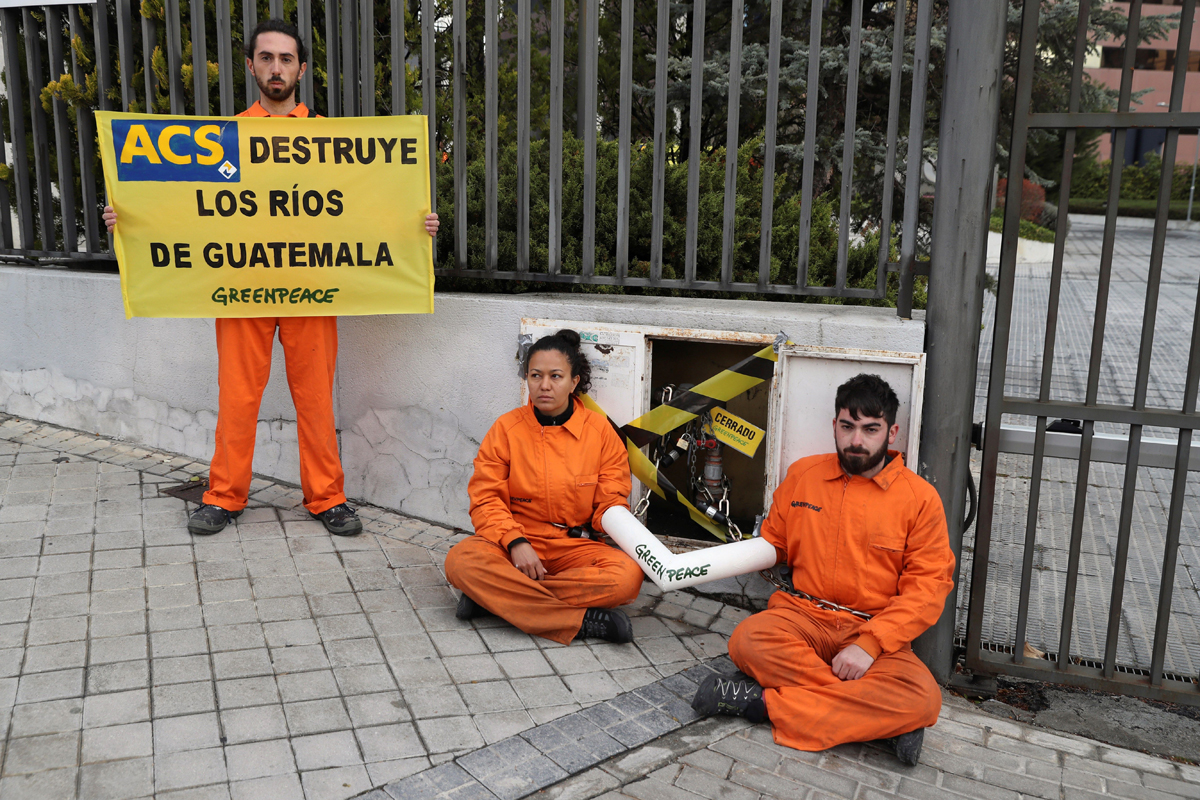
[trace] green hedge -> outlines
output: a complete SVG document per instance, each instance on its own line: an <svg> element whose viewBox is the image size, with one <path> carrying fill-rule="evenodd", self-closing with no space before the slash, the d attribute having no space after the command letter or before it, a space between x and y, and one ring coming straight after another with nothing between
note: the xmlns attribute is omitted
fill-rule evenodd
<svg viewBox="0 0 1200 800"><path fill-rule="evenodd" d="M1075 161L1071 183L1071 210L1075 211L1074 201L1078 199L1107 200L1111 174L1111 162L1087 159ZM1122 168L1120 200L1156 200L1162 173L1162 160L1156 153L1145 156L1144 166L1128 165ZM1190 190L1193 166L1189 164L1175 163L1171 185L1171 199L1186 201Z"/></svg>
<svg viewBox="0 0 1200 800"><path fill-rule="evenodd" d="M1024 219L1020 221L1018 234L1019 238L1036 241L1053 243L1056 239L1054 231ZM1002 233L1004 224L1003 209L998 208L991 214L989 228L993 232Z"/></svg>
<svg viewBox="0 0 1200 800"><path fill-rule="evenodd" d="M732 280L757 283L763 179L761 136L739 147ZM699 213L696 279L720 280L726 155L721 147L701 156L699 175ZM653 190L653 148L647 144L634 146L630 163L629 275L649 278ZM597 141L595 275L615 275L619 143L612 141ZM579 275L582 264L584 158L582 142L564 132L562 206L562 273ZM770 276L771 283L795 283L801 206L798 190L781 177L775 183ZM688 164L667 162L665 175L662 278L682 279L685 265ZM530 269L545 272L548 263L549 199L549 146L545 139L530 144ZM838 232L837 227L838 199L830 193L813 200L808 279L811 286L829 286L835 283ZM509 143L498 152L498 270L517 269L516 144ZM468 269L485 269L485 163L481 139L471 139L467 167ZM438 211L443 223L438 238L438 268L454 268L455 217L452 154L447 153L438 173ZM849 248L847 286L865 288L874 286L881 236L876 229ZM548 284L496 281L486 288L499 292L568 291L665 294L660 290L623 289L609 286ZM437 285L443 289L482 289L481 281L442 276ZM872 304L894 306L899 280L892 274L886 299ZM913 306L923 308L925 303L925 279L918 277ZM808 302L842 302L836 298L802 298ZM891 260L898 260L898 246L893 239Z"/></svg>

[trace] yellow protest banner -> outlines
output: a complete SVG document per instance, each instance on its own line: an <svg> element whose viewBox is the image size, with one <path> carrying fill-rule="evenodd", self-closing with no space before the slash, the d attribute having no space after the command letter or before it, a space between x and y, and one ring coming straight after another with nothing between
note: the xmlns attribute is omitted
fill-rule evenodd
<svg viewBox="0 0 1200 800"><path fill-rule="evenodd" d="M764 436L764 431L745 420L721 408L714 408L711 413L712 425L712 431L715 437L723 443L750 457L754 456Z"/></svg>
<svg viewBox="0 0 1200 800"><path fill-rule="evenodd" d="M257 317L432 313L433 307L432 238L423 230L430 194L426 117L408 116L335 119L312 118L194 117L96 112L108 199L119 215L114 238L127 317Z"/></svg>

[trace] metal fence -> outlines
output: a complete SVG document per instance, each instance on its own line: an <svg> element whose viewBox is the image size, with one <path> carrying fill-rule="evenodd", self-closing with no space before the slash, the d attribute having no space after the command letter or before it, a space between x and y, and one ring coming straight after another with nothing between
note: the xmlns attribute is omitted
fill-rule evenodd
<svg viewBox="0 0 1200 800"><path fill-rule="evenodd" d="M1182 529L1195 547L1198 533L1182 524L1195 503L1188 470L1200 468L1192 459L1200 363L1200 307L1182 286L1170 290L1195 307L1186 353L1159 349L1153 375L1157 323L1159 339L1178 331L1164 331L1159 319L1172 177L1180 130L1200 127L1200 113L1182 111L1196 0L1184 0L1179 19L1178 48L1166 112L1133 111L1133 80L1142 2L1131 2L1117 110L1103 113L1080 112L1089 18L1099 3L1081 0L1074 46L1074 65L1067 108L1033 114L1031 100L1038 44L1039 2L1024 3L1009 175L1025 175L1028 133L1038 128L1065 132L1059 208L1068 209L1079 134L1088 131L1112 131L1113 151L1105 226L1099 255L1084 388L1077 394L1062 377L1076 367L1056 349L1071 321L1060 315L1068 218L1059 214L1046 298L1040 370L1014 382L1009 361L1017 273L1016 250L1022 191L1020 180L1008 183L987 406L978 525L975 533L966 642L966 665L977 673L1014 675L1200 705L1194 662L1196 591L1176 582ZM1125 139L1134 128L1157 128L1166 134L1149 264L1133 266L1146 281L1139 343L1127 353L1106 351L1106 321L1109 309ZM1033 422L1031 458L1008 456L1000 451L1031 452L1004 445L1002 424ZM1097 485L1105 461L1122 461L1119 500L1114 504ZM1047 433L1048 422L1062 417L1083 422L1078 435ZM1170 497L1164 520L1149 508L1146 497L1154 492ZM996 624L1009 599L1015 600L1014 624ZM1177 268L1174 277L1196 283L1195 269ZM1046 644L1026 649L1036 627ZM1000 536L1007 525L1019 528L1011 537Z"/></svg>
<svg viewBox="0 0 1200 800"><path fill-rule="evenodd" d="M439 240L439 276L760 294L884 299L890 273L899 273L898 312L909 317L915 275L929 275L921 244L929 238L919 199L925 129L933 2L867 4L873 22L864 24L864 3L795 5L781 0L730 0L726 28L706 35L705 23L727 9L696 0L687 8L661 0L646 26L633 0L545 0L541 3L505 3L499 0L296 1L294 19L312 55L300 98L326 116L409 112L401 64L419 76L420 113L428 116L434 192L430 202L450 224ZM155 111L153 98L161 96L169 114L235 114L258 96L242 62L234 44L265 15L284 16L283 0L192 2L185 20L178 0L164 0L160 18L129 0L105 0L99 3L1 11L10 179L0 182L0 204L15 199L15 222L0 214L0 259L33 264L67 264L112 259L98 215L104 189L94 149L93 109ZM860 109L864 47L891 38L886 109ZM832 222L838 238L832 269L816 276L812 245L817 188L839 207ZM783 253L773 239L781 187L799 204L798 232ZM868 231L883 231L873 276L855 278L850 269L865 219ZM701 202L702 163L723 157L723 201L719 213ZM763 142L750 158L762 201L739 192L739 150L754 134ZM802 124L779 125L781 80L802 57L808 59L803 81L789 81L787 108L802 106ZM580 162L564 167L564 140L570 133L573 91L577 118L597 122L577 127ZM714 112L727 119L723 149L693 135ZM636 138L630 127L634 106L652 98L653 134ZM652 153L650 197L630 186L642 151ZM515 69L517 102L501 114L498 75ZM739 113L751 100L766 108L761 131L743 131ZM80 92L57 91L48 114L42 107L42 89L65 73ZM744 58L751 51L766 62L752 89L742 87ZM549 150L544 181L531 188L531 151ZM683 245L665 242L673 208L683 207ZM653 80L635 83L635 53L640 40L642 59L654 59ZM784 16L790 24L807 18L807 43L783 40ZM742 42L752 20L769 20L768 42ZM875 207L863 209L859 188L871 181L884 184ZM631 206L649 200L650 228L631 225ZM597 151L606 138L616 145L615 182L604 159ZM215 31L215 92L210 96L208 31ZM500 189L515 180L515 220L510 220ZM821 117L844 119L832 137L818 139ZM701 241L720 225L720 262ZM728 77L713 76L713 53L728 54ZM548 92L548 107L533 118L532 93ZM616 31L619 47L601 46L601 25ZM844 92L826 95L805 88L835 86L844 74ZM669 184L670 172L686 166L686 182ZM530 60L549 58L549 67L534 75ZM515 148L515 165L500 167L507 148ZM515 238L515 259L500 246ZM798 166L780 169L784 152ZM405 9L417 25L405 28ZM678 54L690 45L690 64Z"/></svg>

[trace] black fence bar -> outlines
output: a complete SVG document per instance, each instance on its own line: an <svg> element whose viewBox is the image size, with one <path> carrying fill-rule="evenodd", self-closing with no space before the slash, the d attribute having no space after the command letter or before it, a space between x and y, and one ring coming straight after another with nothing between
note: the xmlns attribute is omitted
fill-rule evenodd
<svg viewBox="0 0 1200 800"><path fill-rule="evenodd" d="M808 287L808 273L810 252L812 201L815 164L816 131L819 91L806 92L804 119L805 133L801 196L801 213L799 227L796 285L802 289ZM821 46L823 0L810 0L810 33L808 59L807 86L819 85Z"/></svg>
<svg viewBox="0 0 1200 800"><path fill-rule="evenodd" d="M76 129L78 133L76 144L80 166L81 201L83 215L84 235L84 248L87 253L100 252L97 199L94 177L94 152L91 146L94 136L92 112L79 105L75 110ZM77 37L82 38L82 29L77 6L69 6L69 28L72 41ZM79 63L76 48L71 46L71 75L77 85L84 85L85 81L83 71ZM73 184L73 174L68 160L67 180ZM99 26L98 20L94 17L93 24ZM103 87L98 86L98 92L103 92Z"/></svg>
<svg viewBox="0 0 1200 800"><path fill-rule="evenodd" d="M586 30L591 33L581 48L581 54L585 53L583 78L581 82L584 171L583 218L581 272L585 277L593 276L595 267L595 243L596 239L597 119L598 34L599 28L599 3L594 0L585 3L586 13Z"/></svg>
<svg viewBox="0 0 1200 800"><path fill-rule="evenodd" d="M705 30L705 0L694 0L690 34L692 39L691 74L689 113L689 137L686 228L685 277L687 284L696 280L700 167L701 147L700 134L702 117L704 44Z"/></svg>
<svg viewBox="0 0 1200 800"><path fill-rule="evenodd" d="M434 0L421 0L421 53L422 113L427 117L427 130L429 162L430 204L431 211L436 213L438 208L437 197L437 153L438 155L436 116L437 103L435 91L436 83L435 35L434 24ZM437 243L435 238L433 244L435 261L437 257Z"/></svg>
<svg viewBox="0 0 1200 800"><path fill-rule="evenodd" d="M652 283L661 280L663 264L663 240L665 189L667 109L668 41L670 32L669 3L659 2L656 27L653 149L652 218L650 261L650 276Z"/></svg>
<svg viewBox="0 0 1200 800"><path fill-rule="evenodd" d="M258 23L257 14L257 3L252 0L241 0L242 6L243 30L243 38L248 39L250 34L256 27ZM257 101L259 95L254 76L248 69L245 76L245 100L247 108ZM338 0L328 0L327 11L327 19L330 14L336 13L336 4ZM330 72L332 85L336 85L332 78L338 73L332 68ZM333 39L333 36L327 38L327 47L329 41ZM333 30L336 37L336 22Z"/></svg>
<svg viewBox="0 0 1200 800"><path fill-rule="evenodd" d="M910 118L906 164L903 220L902 227L899 280L900 284L897 302L897 314L903 318L911 318L913 285L914 277L917 273L916 258L919 198L923 156L923 143L927 89L926 75L928 71L931 30L930 26L932 3L922 1L918 6L910 106Z"/></svg>
<svg viewBox="0 0 1200 800"><path fill-rule="evenodd" d="M192 49L194 113L198 115L210 115L208 85L207 59L205 30L206 26L204 2L190 2L191 30L190 40Z"/></svg>
<svg viewBox="0 0 1200 800"><path fill-rule="evenodd" d="M230 0L216 0L217 49L218 67L219 112L220 116L231 116L234 112L234 95L233 82L234 64L241 65L241 59L235 59L233 51L232 32L232 22ZM307 83L311 94L311 79Z"/></svg>
<svg viewBox="0 0 1200 800"><path fill-rule="evenodd" d="M42 67L41 46L37 23L29 7L22 10L23 15L26 56L28 100L31 109L32 123L31 135L36 179L38 216L38 231L43 251L56 251L53 221L53 199L49 160L49 146L46 114L41 104L39 87L46 79Z"/></svg>
<svg viewBox="0 0 1200 800"><path fill-rule="evenodd" d="M155 21L147 17L141 16L143 54L145 94L145 113L157 113L152 104L157 90L157 79L155 71L151 68L154 48L157 40L157 25ZM248 75L247 80L252 82L252 77Z"/></svg>
<svg viewBox="0 0 1200 800"><path fill-rule="evenodd" d="M339 22L340 14L339 0L325 0L325 34L327 79L326 80L326 102L327 114L332 117L342 116L341 96L341 66Z"/></svg>
<svg viewBox="0 0 1200 800"><path fill-rule="evenodd" d="M851 197L853 186L855 139L856 130L858 75L860 66L861 54L862 3L852 3L852 12L848 72L851 77L847 82L843 139L842 168L842 188L840 208L839 230L849 230ZM849 247L849 237L839 236L836 267L836 287L841 288L845 286L847 278Z"/></svg>
<svg viewBox="0 0 1200 800"><path fill-rule="evenodd" d="M77 219L77 209L75 198L73 163L74 159L68 106L61 98L55 97L52 101L59 201L62 229L62 250L69 252L78 252ZM63 23L62 6L48 6L46 10L48 63L51 80L59 80L65 73Z"/></svg>
<svg viewBox="0 0 1200 800"><path fill-rule="evenodd" d="M619 101L619 125L618 140L619 144L615 266L617 276L622 278L628 274L629 260L629 209L631 122L633 82L633 47L625 47L621 50ZM633 41L634 0L622 0L622 11L621 28L623 41Z"/></svg>
<svg viewBox="0 0 1200 800"><path fill-rule="evenodd" d="M133 45L132 0L116 0L119 71L119 79L121 95L121 111L129 112L134 99L134 90L131 84L133 60ZM96 38L97 53L107 52L102 46L98 27Z"/></svg>
<svg viewBox="0 0 1200 800"><path fill-rule="evenodd" d="M887 148L882 176L884 185L880 230L884 241L890 238L892 222L895 166L896 157L902 83L901 78L904 59L905 25L905 0L896 0L893 28L892 58L886 140ZM878 254L877 277L877 291L886 287L886 267L890 248L881 246Z"/></svg>
<svg viewBox="0 0 1200 800"><path fill-rule="evenodd" d="M360 36L359 49L360 64L359 69L361 97L359 111L362 116L374 116L376 95L375 54L374 4L373 0L360 0L359 9Z"/></svg>
<svg viewBox="0 0 1200 800"><path fill-rule="evenodd" d="M26 137L22 77L21 70L10 67L4 71L10 127L14 157L12 166L14 177L20 246L24 249L33 250L35 245L33 196L27 156L28 150ZM0 18L4 23L2 32L5 64L10 65L20 65L19 40L21 25L21 11L11 8L2 8L0 12Z"/></svg>
<svg viewBox="0 0 1200 800"><path fill-rule="evenodd" d="M758 286L762 289L769 283L772 251L772 235L774 223L774 203L776 144L778 117L778 101L782 13L782 0L771 0L770 27L768 50L768 76L764 128L764 148L763 189L761 197L760 238ZM884 219L890 219L890 192L884 192ZM881 248L879 274L884 274L887 248ZM899 89L899 70L894 68L892 78L897 96ZM898 7L903 7L903 0L897 0ZM893 129L888 141L896 137ZM901 33L900 42L904 39Z"/></svg>
<svg viewBox="0 0 1200 800"><path fill-rule="evenodd" d="M498 260L498 94L499 48L497 0L485 0L484 20L485 28L484 38L485 100L484 124L485 132L484 154L485 190L485 255L484 262L487 269L492 270L496 268ZM465 180L465 176L459 173L456 166L455 180Z"/></svg>
<svg viewBox="0 0 1200 800"><path fill-rule="evenodd" d="M406 89L407 83L405 25L405 3L400 0L391 0L390 9L390 45L392 70L391 83L391 99L390 114L395 115L406 115ZM312 0L302 0L307 3Z"/></svg>
<svg viewBox="0 0 1200 800"><path fill-rule="evenodd" d="M98 3L91 7L94 44L95 44L97 77L97 102L99 110L112 110L112 102L108 95L109 91L112 86L112 64L109 57L109 24L107 3ZM82 42L82 30L80 23L78 6L70 6L70 22L73 40L78 34ZM78 84L82 73L75 78ZM75 57L75 51L72 46L72 56ZM117 0L118 7L122 4Z"/></svg>
<svg viewBox="0 0 1200 800"><path fill-rule="evenodd" d="M529 264L530 210L530 167L531 41L531 22L530 3L518 3L518 81L517 104L517 243L517 264Z"/></svg>
<svg viewBox="0 0 1200 800"><path fill-rule="evenodd" d="M562 212L563 117L565 22L564 0L551 0L550 53L551 58L549 114L549 156L550 164L548 209L549 215L547 272L551 275L560 274L562 266L562 241L561 236Z"/></svg>
<svg viewBox="0 0 1200 800"><path fill-rule="evenodd" d="M738 172L742 58L742 24L732 24L729 57L729 88L725 161L725 174L721 271L721 282L726 285L732 281L735 238L736 193ZM731 19L739 22L744 16L744 0L732 0ZM861 3L855 4L856 12L861 18Z"/></svg>
<svg viewBox="0 0 1200 800"><path fill-rule="evenodd" d="M166 32L166 48L168 71L168 82L170 109L171 115L181 115L185 113L184 92L182 81L182 37L180 11L180 0L166 0L165 28Z"/></svg>
<svg viewBox="0 0 1200 800"><path fill-rule="evenodd" d="M455 264L458 270L465 270L468 265L467 240L467 216L466 167L467 163L466 90L465 60L466 56L466 0L453 0L453 54L452 58L453 98L453 112L454 211L455 233Z"/></svg>
<svg viewBox="0 0 1200 800"><path fill-rule="evenodd" d="M301 100L312 113L314 113L315 97L314 83L315 79L315 73L312 62L313 58L313 47L312 0L297 0L297 27L307 52L310 62L306 78L300 82ZM228 4L229 0L218 0L218 3L223 2ZM222 35L221 40L223 41L229 37Z"/></svg>

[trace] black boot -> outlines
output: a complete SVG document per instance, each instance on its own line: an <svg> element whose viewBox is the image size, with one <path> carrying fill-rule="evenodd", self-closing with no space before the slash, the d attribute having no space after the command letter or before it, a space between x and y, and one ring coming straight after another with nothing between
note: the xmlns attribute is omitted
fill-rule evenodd
<svg viewBox="0 0 1200 800"><path fill-rule="evenodd" d="M209 504L202 504L189 517L187 525L189 532L195 535L210 535L218 533L224 529L230 521L241 515L242 511L231 512L218 506Z"/></svg>
<svg viewBox="0 0 1200 800"><path fill-rule="evenodd" d="M924 728L919 728L913 731L900 735L892 740L897 758L905 765L912 766L917 764L921 753L923 744Z"/></svg>
<svg viewBox="0 0 1200 800"><path fill-rule="evenodd" d="M488 615L490 612L476 602L464 592L460 597L457 605L455 615L457 619L467 621L482 616Z"/></svg>
<svg viewBox="0 0 1200 800"><path fill-rule="evenodd" d="M574 638L578 639L589 638L597 638L616 643L628 643L633 641L632 625L627 615L619 609L590 608L585 611L584 618L580 629Z"/></svg>
<svg viewBox="0 0 1200 800"><path fill-rule="evenodd" d="M762 696L763 687L742 673L733 676L711 675L702 681L691 703L692 708L698 713L704 715L723 715L744 717L755 724L768 720L767 708Z"/></svg>
<svg viewBox="0 0 1200 800"><path fill-rule="evenodd" d="M311 514L314 518L320 520L331 534L342 536L355 536L363 530L362 522L351 507L344 503L335 506L319 514Z"/></svg>

